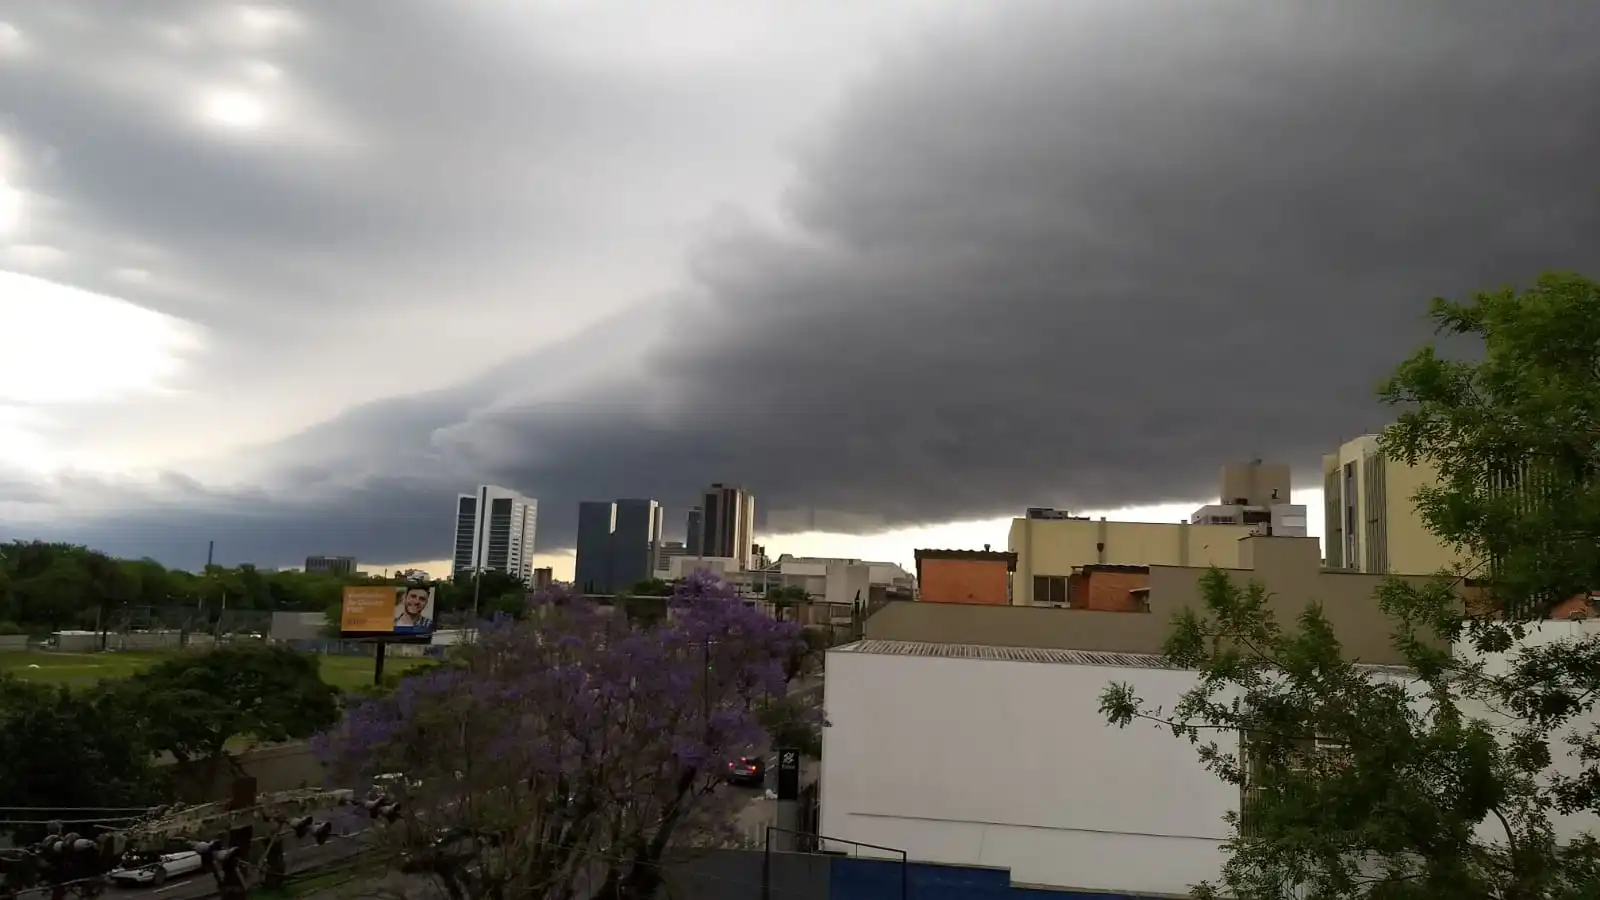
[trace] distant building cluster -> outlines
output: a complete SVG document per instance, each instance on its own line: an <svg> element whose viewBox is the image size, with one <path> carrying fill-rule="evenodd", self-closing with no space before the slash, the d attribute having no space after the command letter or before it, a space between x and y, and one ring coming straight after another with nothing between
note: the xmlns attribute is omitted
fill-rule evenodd
<svg viewBox="0 0 1600 900"><path fill-rule="evenodd" d="M1289 466L1257 460L1222 466L1217 498L1178 522L1137 522L1092 518L1049 506L1028 507L1011 520L1003 547L916 549L914 572L896 563L845 557L775 556L755 540L755 497L743 486L717 482L704 487L683 517L684 540L664 540L666 507L653 497L596 500L579 503L574 584L602 601L652 579L672 582L696 571L712 572L766 611L855 638L827 652L817 829L832 849L870 856L892 846L912 860L1006 870L1012 882L1149 896L1181 894L1198 879L1214 878L1227 832L1224 815L1244 810L1247 791L1206 774L1189 744L1152 731L1106 728L1098 703L1107 683L1127 680L1148 700L1170 704L1195 683L1193 674L1169 668L1161 656L1173 615L1200 602L1200 580L1213 565L1264 584L1283 618L1318 598L1344 649L1370 664L1392 667L1402 662L1374 594L1388 576L1420 579L1461 560L1425 529L1410 499L1435 473L1386 459L1374 435L1347 442L1323 458L1325 550L1308 532L1308 509L1293 501ZM487 485L458 498L454 571L505 571L538 589L555 583L551 568L533 568L538 501L505 488ZM778 517L781 531L834 529L873 521L792 509ZM354 572L352 557L308 557L307 571ZM281 627L313 635L320 620L285 618ZM952 772L961 772L961 790L931 790ZM1595 600L1575 598L1571 618L1589 615ZM918 747L918 753L884 753L884 747Z"/></svg>
<svg viewBox="0 0 1600 900"><path fill-rule="evenodd" d="M1307 509L1291 500L1289 467L1257 461L1224 466L1218 499L1180 522L1121 522L1037 506L1012 520L1005 548L916 550L917 602L885 604L868 615L854 641L827 651L818 820L825 850L997 871L998 884L1124 896L1179 896L1219 874L1233 814L1247 826L1254 780L1231 785L1206 770L1193 745L1159 729L1107 728L1100 697L1112 682L1129 684L1148 703L1170 710L1199 681L1196 673L1171 667L1162 654L1175 615L1202 603L1201 581L1213 565L1264 586L1278 621L1290 622L1315 598L1344 650L1385 678L1410 679L1377 593L1389 577L1420 581L1467 561L1428 532L1411 500L1437 473L1386 458L1374 434L1352 440L1322 458L1326 549L1307 533ZM1527 638L1539 644L1600 633L1592 596L1579 596ZM1243 737L1208 734L1224 752L1244 753ZM1462 578L1455 587L1469 604L1478 588ZM1557 825L1565 838L1586 827L1575 820ZM927 789L947 784L959 772L959 789ZM919 748L917 753L884 753L885 748Z"/></svg>

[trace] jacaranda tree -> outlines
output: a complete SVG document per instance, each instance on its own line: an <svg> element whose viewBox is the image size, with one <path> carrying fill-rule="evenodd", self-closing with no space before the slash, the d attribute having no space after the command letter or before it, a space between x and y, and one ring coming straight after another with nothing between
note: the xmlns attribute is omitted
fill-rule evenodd
<svg viewBox="0 0 1600 900"><path fill-rule="evenodd" d="M402 682L393 694L358 707L323 743L330 765L346 779L396 772L381 834L394 868L433 880L452 898L647 898L657 893L664 865L676 850L719 844L731 835L731 806L739 797L719 787L728 757L766 750L759 713L769 700L786 696L785 665L802 646L798 626L776 621L741 602L727 586L711 576L694 576L676 587L663 618L629 618L562 588L535 595L526 618L487 624L451 665Z"/></svg>

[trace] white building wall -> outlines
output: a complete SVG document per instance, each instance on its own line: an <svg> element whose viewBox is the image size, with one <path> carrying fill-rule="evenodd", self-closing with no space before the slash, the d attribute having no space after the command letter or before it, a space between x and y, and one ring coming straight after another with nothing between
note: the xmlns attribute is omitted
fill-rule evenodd
<svg viewBox="0 0 1600 900"><path fill-rule="evenodd" d="M824 580L823 602L835 604L849 604L854 602L858 596L864 602L870 598L871 578L871 568L864 564L840 564L829 565Z"/></svg>
<svg viewBox="0 0 1600 900"><path fill-rule="evenodd" d="M668 568L657 573L664 580L674 580L686 577L696 571L706 571L723 578L730 578L742 573L735 558L681 555L670 558Z"/></svg>
<svg viewBox="0 0 1600 900"><path fill-rule="evenodd" d="M1238 807L1239 791L1203 769L1191 744L1162 729L1137 724L1121 730L1108 725L1099 711L1100 695L1111 682L1129 682L1146 701L1168 707L1194 682L1194 673L1106 666L900 656L835 651L828 653L821 773L821 835L903 849L911 859L1009 868L1015 882L1082 888L1183 894L1196 882L1217 876L1224 858L1220 848L1228 833L1223 814Z"/></svg>
<svg viewBox="0 0 1600 900"><path fill-rule="evenodd" d="M1525 636L1509 654L1481 654L1464 645L1456 645L1457 657L1483 661L1486 674L1495 675L1508 673L1519 649L1561 642L1587 642L1600 639L1600 619L1577 621L1547 621L1528 625ZM1592 712L1556 729L1551 736L1551 753L1554 761L1548 772L1570 777L1578 774L1585 767L1583 761L1568 752L1573 749L1565 740L1574 731L1586 734L1600 721L1600 710ZM1585 833L1600 833L1600 825L1592 813L1561 815L1552 813L1552 823L1557 840L1569 840ZM1466 715L1478 718L1509 731L1518 724L1515 720L1479 701L1464 700L1461 707ZM1479 838L1487 841L1504 842L1505 829L1492 817L1478 827Z"/></svg>

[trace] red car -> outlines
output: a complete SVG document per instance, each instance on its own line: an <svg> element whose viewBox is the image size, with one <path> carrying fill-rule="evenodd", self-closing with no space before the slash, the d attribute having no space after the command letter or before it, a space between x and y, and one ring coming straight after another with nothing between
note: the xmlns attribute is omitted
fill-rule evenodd
<svg viewBox="0 0 1600 900"><path fill-rule="evenodd" d="M759 757L739 757L727 762L726 781L731 784L753 787L760 787L764 785L765 779L765 761Z"/></svg>

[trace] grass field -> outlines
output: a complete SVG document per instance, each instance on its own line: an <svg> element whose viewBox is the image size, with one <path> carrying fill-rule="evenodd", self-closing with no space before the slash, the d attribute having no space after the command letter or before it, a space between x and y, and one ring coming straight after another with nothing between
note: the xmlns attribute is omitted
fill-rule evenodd
<svg viewBox="0 0 1600 900"><path fill-rule="evenodd" d="M83 653L40 651L0 652L0 672L10 673L23 680L66 685L76 687L89 686L101 680L128 677L174 654L158 652L127 652ZM370 657L325 655L319 657L321 675L326 682L342 689L351 689L372 683L374 662ZM423 663L424 659L412 657L389 657L385 662L385 673L399 673Z"/></svg>

